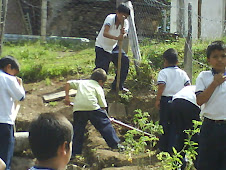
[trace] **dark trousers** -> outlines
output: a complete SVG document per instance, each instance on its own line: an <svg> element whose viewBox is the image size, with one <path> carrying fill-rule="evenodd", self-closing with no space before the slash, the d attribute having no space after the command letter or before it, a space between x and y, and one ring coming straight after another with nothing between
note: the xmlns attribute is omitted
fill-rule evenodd
<svg viewBox="0 0 226 170"><path fill-rule="evenodd" d="M181 151L184 145L184 141L187 137L187 135L184 131L184 130L193 129L193 125L192 120L195 120L200 121L199 112L200 114L200 108L194 104L184 99L181 99L179 98L174 100L173 101L171 106L172 110L172 123L174 124L176 135L174 135L175 139L172 141L174 141L173 145L178 152ZM192 141L198 143L198 134L196 134L192 137ZM194 163L197 168L197 158L194 162ZM183 169L185 166L185 165L181 168Z"/></svg>
<svg viewBox="0 0 226 170"><path fill-rule="evenodd" d="M112 54L111 54L105 51L101 48L99 47L95 47L96 56L95 63L96 66L95 69L97 68L101 68L103 69L108 73L110 61L111 63L112 61L117 69L118 61L118 55L119 51L118 50L118 46L117 46L113 49ZM126 55L124 51L122 52L121 67L121 71L120 80L119 89L121 90L123 87L125 81L128 74L129 64L129 59L127 55ZM116 75L114 80L112 84L112 89L115 90L116 88L117 72L116 70Z"/></svg>
<svg viewBox="0 0 226 170"><path fill-rule="evenodd" d="M159 111L160 117L159 124L162 125L164 133L164 134L160 136L159 144L159 148L161 151L170 152L171 152L173 136L172 136L174 129L172 126L172 118L171 107L171 103L172 97L170 97L162 96L160 102L160 113Z"/></svg>
<svg viewBox="0 0 226 170"><path fill-rule="evenodd" d="M106 111L101 109L97 109L99 110L89 111L76 111L73 113L74 119L73 127L74 127L73 147L72 151L72 155L79 154L83 153L82 152L82 147L83 145L85 128L87 124L88 119L100 133L105 140L109 147L113 148L114 147L118 144L120 140L117 135L114 129L111 124L110 120L109 119L106 115Z"/></svg>
<svg viewBox="0 0 226 170"><path fill-rule="evenodd" d="M13 125L6 124L4 123L0 123L0 158L5 162L6 166L6 170L9 170L10 168L11 160L13 156L14 148L14 130Z"/></svg>
<svg viewBox="0 0 226 170"><path fill-rule="evenodd" d="M197 170L226 170L226 123L225 121L220 123L219 122L215 122L206 118L205 118L202 125L200 134L199 145L199 153L198 166Z"/></svg>

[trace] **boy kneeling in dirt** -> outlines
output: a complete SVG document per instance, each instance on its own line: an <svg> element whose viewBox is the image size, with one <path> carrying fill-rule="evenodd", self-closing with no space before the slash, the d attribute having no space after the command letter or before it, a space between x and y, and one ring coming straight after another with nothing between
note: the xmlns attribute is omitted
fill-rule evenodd
<svg viewBox="0 0 226 170"><path fill-rule="evenodd" d="M74 100L73 113L74 122L73 124L74 130L74 134L72 152L72 156L82 153L82 148L84 136L85 129L88 119L100 133L107 143L110 148L116 149L120 146L119 142L120 140L116 134L115 130L112 126L105 109L107 106L104 93L103 88L102 88L107 79L106 73L103 69L97 68L99 69L94 70L91 76L91 80L71 80L66 83L65 90L66 94L65 103L70 106L69 91L70 88L77 89L77 94Z"/></svg>
<svg viewBox="0 0 226 170"><path fill-rule="evenodd" d="M54 113L43 113L36 119L31 122L29 130L29 141L32 151L34 155L37 159L37 165L33 166L30 170L63 170L66 166L69 161L71 156L72 146L73 128L71 123L62 115Z"/></svg>

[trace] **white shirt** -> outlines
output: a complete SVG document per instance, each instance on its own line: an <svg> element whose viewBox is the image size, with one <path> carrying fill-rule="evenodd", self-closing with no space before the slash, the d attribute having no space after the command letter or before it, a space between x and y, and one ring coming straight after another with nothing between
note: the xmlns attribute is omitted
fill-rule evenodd
<svg viewBox="0 0 226 170"><path fill-rule="evenodd" d="M197 104L196 99L195 91L196 87L193 85L189 85L191 86L186 86L181 90L174 95L172 99L172 100L180 98L178 99L184 99L194 104L199 107L201 107Z"/></svg>
<svg viewBox="0 0 226 170"><path fill-rule="evenodd" d="M102 107L107 107L107 103L106 102L104 93L103 89L96 80L71 80L67 82L69 83L71 88L77 89L77 93L75 97L74 102L73 111L91 111L99 109Z"/></svg>
<svg viewBox="0 0 226 170"><path fill-rule="evenodd" d="M176 66L171 66L173 67L167 67L161 70L158 75L157 84L165 84L165 88L163 92L162 96L172 96L176 94L179 91L185 86L189 84L190 82L190 80L186 72L182 70Z"/></svg>
<svg viewBox="0 0 226 170"><path fill-rule="evenodd" d="M0 70L0 123L5 123L13 125L15 121L16 115L14 114L15 110L15 108L14 101L18 101L24 98L25 96L25 92L23 87L19 85L15 76L10 75Z"/></svg>
<svg viewBox="0 0 226 170"><path fill-rule="evenodd" d="M103 36L104 30L106 25L110 26L109 33L110 34L117 37L118 36L120 35L121 26L120 24L118 28L117 29L115 24L116 18L116 14L109 14L106 18L102 27L96 39L95 47L96 46L102 48L107 52L112 53L112 51L116 46L118 41L113 39L107 38ZM129 23L127 19L125 19L124 22L124 27L126 32L128 32L129 27Z"/></svg>
<svg viewBox="0 0 226 170"><path fill-rule="evenodd" d="M226 120L226 81L223 81L225 82L218 86L217 86L213 93L209 99L206 103L202 105L201 114L201 116L203 116L213 120ZM202 92L213 82L214 78L214 73L211 71L202 71L199 75L196 80L196 93L198 93Z"/></svg>

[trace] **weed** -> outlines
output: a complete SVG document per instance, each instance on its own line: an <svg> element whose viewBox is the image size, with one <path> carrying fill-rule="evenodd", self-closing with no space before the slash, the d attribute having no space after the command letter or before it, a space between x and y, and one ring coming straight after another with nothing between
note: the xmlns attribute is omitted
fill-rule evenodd
<svg viewBox="0 0 226 170"><path fill-rule="evenodd" d="M59 103L55 101L53 102L49 102L49 105L53 107L57 105Z"/></svg>

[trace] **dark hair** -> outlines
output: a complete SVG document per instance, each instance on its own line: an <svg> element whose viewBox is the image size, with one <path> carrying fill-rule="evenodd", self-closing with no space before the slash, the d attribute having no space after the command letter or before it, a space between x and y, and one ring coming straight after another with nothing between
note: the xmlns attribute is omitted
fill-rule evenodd
<svg viewBox="0 0 226 170"><path fill-rule="evenodd" d="M42 160L47 160L56 156L57 156L57 151L60 145L62 145L66 140L68 143L67 147L69 148L69 145L72 140L73 134L73 128L71 124L68 120L67 118L62 115L54 113L42 113L44 114L40 114L38 118L32 121L29 128L29 141L31 148L32 151L35 157L39 160L44 161Z"/></svg>
<svg viewBox="0 0 226 170"><path fill-rule="evenodd" d="M123 13L129 15L130 15L130 8L124 5L125 4L121 4L117 7L117 11L120 13Z"/></svg>
<svg viewBox="0 0 226 170"><path fill-rule="evenodd" d="M223 41L215 41L213 42L208 46L206 51L207 57L208 58L209 58L211 54L214 50L218 50L222 51L223 50L224 51L225 50L225 46Z"/></svg>
<svg viewBox="0 0 226 170"><path fill-rule="evenodd" d="M176 64L178 61L178 54L176 50L172 48L171 48L167 50L163 53L163 58L166 59L169 64Z"/></svg>
<svg viewBox="0 0 226 170"><path fill-rule="evenodd" d="M99 82L97 81L102 80L104 82L106 82L107 78L107 74L106 74L105 70L101 69L102 68L98 68L94 70L91 76L91 79L96 81Z"/></svg>
<svg viewBox="0 0 226 170"><path fill-rule="evenodd" d="M0 59L0 69L4 69L8 64L11 64L11 69L15 69L19 71L20 71L20 66L17 60L12 56L8 55L9 56L6 56Z"/></svg>

